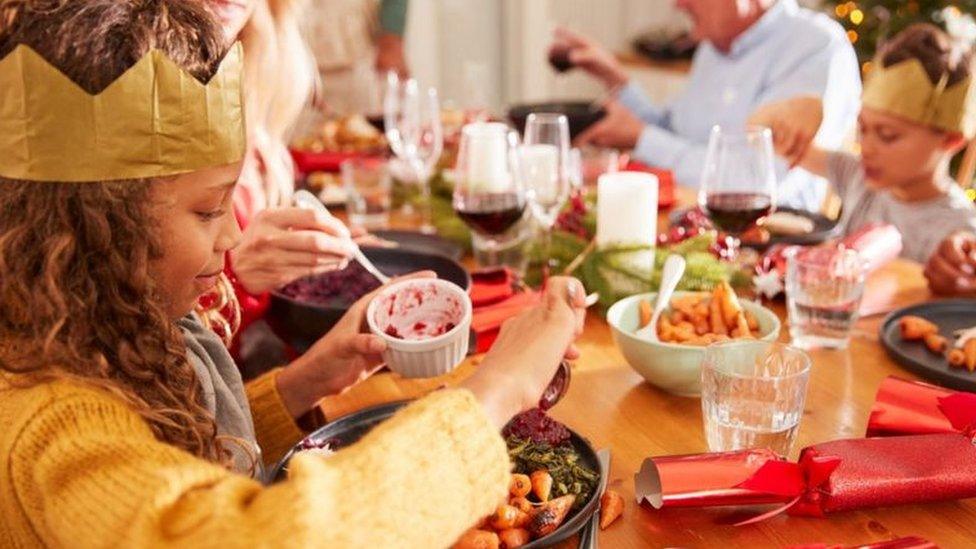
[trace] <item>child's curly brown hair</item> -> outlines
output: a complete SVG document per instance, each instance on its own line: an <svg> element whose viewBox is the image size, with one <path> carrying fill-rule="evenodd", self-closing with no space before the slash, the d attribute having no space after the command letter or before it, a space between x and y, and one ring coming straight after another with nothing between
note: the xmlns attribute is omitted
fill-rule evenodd
<svg viewBox="0 0 976 549"><path fill-rule="evenodd" d="M9 385L21 386L62 379L98 386L127 401L145 420L158 438L203 458L228 464L231 460L218 441L214 419L202 404L200 384L187 358L181 334L162 308L149 269L150 260L159 257L161 248L150 211L150 186L164 183L147 180L79 183L29 182L0 179L0 374ZM165 53L169 58L202 81L211 77L225 49L221 30L203 4L196 0L0 0L0 58L19 44L27 44L90 94L103 90L154 47Z"/></svg>

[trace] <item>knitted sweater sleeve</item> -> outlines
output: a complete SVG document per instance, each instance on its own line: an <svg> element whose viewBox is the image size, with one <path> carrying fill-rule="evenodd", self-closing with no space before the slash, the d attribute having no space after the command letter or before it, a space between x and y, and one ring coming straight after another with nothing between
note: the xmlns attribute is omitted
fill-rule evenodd
<svg viewBox="0 0 976 549"><path fill-rule="evenodd" d="M147 424L121 401L99 391L74 388L33 409L7 450L11 492L2 497L24 521L22 545L89 547L100 546L152 547L189 546L402 547L442 547L448 545L504 497L510 465L503 441L470 392L459 390L440 391L412 404L355 444L328 458L309 454L297 456L290 465L290 479L268 488L155 439Z"/></svg>
<svg viewBox="0 0 976 549"><path fill-rule="evenodd" d="M257 441L261 448L263 461L267 465L275 464L289 449L305 435L287 409L281 396L277 389L277 376L282 368L276 368L257 377L246 384L245 389L251 410Z"/></svg>

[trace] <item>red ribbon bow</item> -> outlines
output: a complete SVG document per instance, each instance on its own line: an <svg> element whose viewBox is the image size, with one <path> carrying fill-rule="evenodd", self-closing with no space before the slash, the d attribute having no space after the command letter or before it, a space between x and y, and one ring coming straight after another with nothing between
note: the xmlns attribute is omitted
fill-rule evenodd
<svg viewBox="0 0 976 549"><path fill-rule="evenodd" d="M822 495L828 492L826 488L831 475L841 462L840 458L833 456L822 456L814 449L805 449L801 454L799 462L795 463L783 461L770 461L763 465L755 474L740 485L743 488L794 497L783 506L736 524L743 525L759 522L788 511L792 515L824 517L824 513L821 504Z"/></svg>

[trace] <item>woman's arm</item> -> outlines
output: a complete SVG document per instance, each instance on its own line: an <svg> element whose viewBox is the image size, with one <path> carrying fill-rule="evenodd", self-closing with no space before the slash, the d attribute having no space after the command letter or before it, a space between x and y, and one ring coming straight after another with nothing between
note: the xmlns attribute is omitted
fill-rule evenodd
<svg viewBox="0 0 976 549"><path fill-rule="evenodd" d="M34 534L43 545L83 547L113 545L136 547L223 545L229 547L262 545L309 547L442 547L448 545L504 498L509 472L507 453L497 429L468 390L444 390L417 401L374 430L361 441L329 458L305 454L292 461L289 480L267 487L156 440L144 421L121 401L93 389L71 387L39 409L30 411L29 420L8 449L12 493L8 501L17 501Z"/></svg>

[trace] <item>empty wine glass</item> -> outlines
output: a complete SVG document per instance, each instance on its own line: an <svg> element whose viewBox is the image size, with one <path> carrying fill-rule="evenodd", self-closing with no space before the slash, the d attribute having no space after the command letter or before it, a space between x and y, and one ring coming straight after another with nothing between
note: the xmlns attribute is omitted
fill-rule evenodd
<svg viewBox="0 0 976 549"><path fill-rule="evenodd" d="M768 127L748 127L743 131L730 131L715 125L711 133L702 174L698 198L699 206L719 229L738 235L773 211L776 205L776 178L771 133Z"/></svg>
<svg viewBox="0 0 976 549"><path fill-rule="evenodd" d="M386 136L395 155L408 166L421 192L421 232L434 233L431 217L431 201L429 180L443 151L443 129L441 124L440 107L437 91L433 87L421 92L416 80L411 79L401 82L394 72L387 75L387 92L384 97L384 123Z"/></svg>
<svg viewBox="0 0 976 549"><path fill-rule="evenodd" d="M520 167L518 135L504 124L479 122L463 126L455 172L455 185L453 197L453 205L456 213L473 231L487 239L486 250L489 254L489 264L497 264L498 239L522 218L526 204Z"/></svg>
<svg viewBox="0 0 976 549"><path fill-rule="evenodd" d="M569 195L570 187L569 128L566 116L558 113L531 113L527 118L521 157L523 181L533 216L542 229L544 258L548 261L551 256L551 243L552 231L557 218Z"/></svg>

